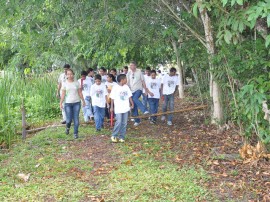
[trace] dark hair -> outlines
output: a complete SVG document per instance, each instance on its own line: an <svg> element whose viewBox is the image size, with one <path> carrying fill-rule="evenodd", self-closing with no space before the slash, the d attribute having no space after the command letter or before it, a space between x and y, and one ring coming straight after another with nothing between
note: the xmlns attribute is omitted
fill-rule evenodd
<svg viewBox="0 0 270 202"><path fill-rule="evenodd" d="M96 79L94 80L102 80L101 75L100 74L96 74L94 78Z"/></svg>
<svg viewBox="0 0 270 202"><path fill-rule="evenodd" d="M172 67L171 69L170 67L170 72L176 72L176 68Z"/></svg>
<svg viewBox="0 0 270 202"><path fill-rule="evenodd" d="M131 61L130 64L135 64L133 65L137 66L137 63L135 61Z"/></svg>
<svg viewBox="0 0 270 202"><path fill-rule="evenodd" d="M73 70L69 68L67 71L68 72L69 71L73 73L73 75L75 75Z"/></svg>
<svg viewBox="0 0 270 202"><path fill-rule="evenodd" d="M100 70L103 70L105 73L107 71L105 67L101 67Z"/></svg>
<svg viewBox="0 0 270 202"><path fill-rule="evenodd" d="M68 64L66 64L62 67L65 68L69 69L70 67L70 65Z"/></svg>
<svg viewBox="0 0 270 202"><path fill-rule="evenodd" d="M150 74L155 73L156 75L156 70L151 70L150 72L152 73Z"/></svg>
<svg viewBox="0 0 270 202"><path fill-rule="evenodd" d="M127 70L128 70L128 66L124 66L123 68Z"/></svg>
<svg viewBox="0 0 270 202"><path fill-rule="evenodd" d="M81 76L87 76L87 72L85 71L81 71Z"/></svg>
<svg viewBox="0 0 270 202"><path fill-rule="evenodd" d="M159 73L161 73L161 70L156 71Z"/></svg>
<svg viewBox="0 0 270 202"><path fill-rule="evenodd" d="M108 77L112 78L112 81L115 82L116 82L115 76L112 74L107 74Z"/></svg>
<svg viewBox="0 0 270 202"><path fill-rule="evenodd" d="M117 76L117 81L118 83L122 81L122 80L126 78L126 74L121 74Z"/></svg>
<svg viewBox="0 0 270 202"><path fill-rule="evenodd" d="M117 68L112 68L111 71L117 72L116 69Z"/></svg>
<svg viewBox="0 0 270 202"><path fill-rule="evenodd" d="M92 72L94 70L92 68L88 68L87 73Z"/></svg>
<svg viewBox="0 0 270 202"><path fill-rule="evenodd" d="M148 65L145 70L147 70L151 71L151 69Z"/></svg>

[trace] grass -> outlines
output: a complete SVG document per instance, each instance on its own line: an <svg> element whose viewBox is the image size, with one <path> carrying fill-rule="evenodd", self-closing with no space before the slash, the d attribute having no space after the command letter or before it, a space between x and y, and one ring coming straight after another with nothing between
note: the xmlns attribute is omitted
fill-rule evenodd
<svg viewBox="0 0 270 202"><path fill-rule="evenodd" d="M121 151L121 162L114 164L115 169L108 174L94 177L90 174L93 168L93 162L80 158L84 152L84 148L74 147L74 141L72 136L63 135L63 128L54 128L45 130L30 138L24 143L19 143L13 146L9 154L0 154L0 201L77 201L89 199L93 196L104 197L106 201L189 201L212 200L211 195L207 189L202 186L203 182L209 180L209 178L204 170L193 167L186 167L180 168L167 160L174 154L169 149L169 145L165 146L157 139L151 139L147 137L138 137L133 133L124 144L115 144L117 150ZM80 128L79 136L83 138L75 141L82 141L93 136L98 136L93 127L86 126ZM18 178L17 173L30 174L30 180L25 182ZM94 181L96 185L94 188L89 181ZM105 130L105 135L109 135L110 131ZM155 158L159 155L159 161Z"/></svg>

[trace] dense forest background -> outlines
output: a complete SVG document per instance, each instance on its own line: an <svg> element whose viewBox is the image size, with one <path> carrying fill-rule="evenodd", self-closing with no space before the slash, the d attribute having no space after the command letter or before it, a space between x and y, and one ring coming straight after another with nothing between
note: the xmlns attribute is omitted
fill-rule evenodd
<svg viewBox="0 0 270 202"><path fill-rule="evenodd" d="M266 0L190 0L103 0L80 0L76 1L66 0L31 0L23 1L7 0L0 2L0 69L4 70L0 83L0 143L10 144L13 137L20 123L21 115L20 108L23 101L27 107L27 119L36 123L59 116L58 102L55 96L57 75L63 64L68 63L77 71L91 67L104 66L108 68L120 68L133 59L143 68L147 65L155 67L159 64L175 64L180 75L181 83L179 90L180 98L185 98L183 77L192 77L197 84L189 91L189 95L200 97L201 102L210 106L211 116L211 122L216 124L222 129L225 124L234 123L239 129L239 133L248 140L253 137L267 145L270 141L269 113L266 108L270 98L270 73L269 51L270 37L269 33L270 19L270 2ZM25 78L25 71L28 67L32 73L31 77Z"/></svg>

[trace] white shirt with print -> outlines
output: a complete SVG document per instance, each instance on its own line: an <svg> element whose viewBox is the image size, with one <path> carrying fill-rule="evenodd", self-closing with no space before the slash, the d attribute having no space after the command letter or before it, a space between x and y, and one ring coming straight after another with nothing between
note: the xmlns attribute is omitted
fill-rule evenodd
<svg viewBox="0 0 270 202"><path fill-rule="evenodd" d="M101 75L101 82L105 84L107 81L107 75L103 75L102 77Z"/></svg>
<svg viewBox="0 0 270 202"><path fill-rule="evenodd" d="M67 81L62 84L61 92L63 90L67 91L66 92L65 97L65 103L73 103L80 102L80 99L78 91L80 87L80 86L77 81L71 82L70 82Z"/></svg>
<svg viewBox="0 0 270 202"><path fill-rule="evenodd" d="M110 93L110 98L114 100L114 110L115 114L124 113L128 112L130 110L130 106L129 99L132 95L132 93L130 89L127 85L119 86L121 85L115 85L112 90L111 95Z"/></svg>
<svg viewBox="0 0 270 202"><path fill-rule="evenodd" d="M177 75L173 76L169 76L167 73L162 79L163 89L163 94L165 95L169 95L174 93L177 85L179 85L179 79Z"/></svg>
<svg viewBox="0 0 270 202"><path fill-rule="evenodd" d="M82 88L82 92L84 99L86 96L90 96L90 91L92 84L91 80L86 78L86 79L82 81L82 79L78 79L78 82L80 86Z"/></svg>
<svg viewBox="0 0 270 202"><path fill-rule="evenodd" d="M62 84L66 81L67 77L65 73L64 73L60 74L60 75L58 79L58 83L61 83Z"/></svg>
<svg viewBox="0 0 270 202"><path fill-rule="evenodd" d="M147 83L147 79L148 81L151 77L152 76L144 75L144 79L145 83ZM145 93L145 90L144 87L142 92Z"/></svg>
<svg viewBox="0 0 270 202"><path fill-rule="evenodd" d="M92 104L93 106L97 106L103 108L105 107L106 101L106 97L104 97L108 94L107 91L105 84L101 83L100 85L94 84L91 86L90 95L92 99Z"/></svg>
<svg viewBox="0 0 270 202"><path fill-rule="evenodd" d="M154 94L154 96L152 96L149 94L148 93L148 98L153 98L160 99L160 93L161 83L160 79L156 78L156 79L149 78L146 83L146 86L150 92Z"/></svg>

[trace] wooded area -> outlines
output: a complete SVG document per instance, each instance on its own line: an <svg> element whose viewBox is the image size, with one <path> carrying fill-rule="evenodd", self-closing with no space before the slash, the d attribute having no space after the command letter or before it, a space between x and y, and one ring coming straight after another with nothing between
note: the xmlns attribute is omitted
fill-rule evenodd
<svg viewBox="0 0 270 202"><path fill-rule="evenodd" d="M155 1L136 0L124 1L120 0L102 1L73 1L63 0L58 2L49 0L39 1L32 0L28 1L1 1L0 9L1 13L0 58L1 69L24 73L25 68L30 68L34 74L40 74L57 69L65 63L70 63L77 71L90 67L105 66L109 68L115 67L120 68L129 61L136 60L143 69L147 64L154 67L160 64L175 64L182 80L179 89L180 98L185 98L183 77L192 77L197 84L192 93L201 97L202 103L209 103L212 107L212 122L221 125L229 121L237 122L241 134L248 138L255 134L264 143L270 143L269 124L263 117L262 104L263 100L269 105L270 76L269 71L269 49L270 37L268 33L270 22L270 3L266 1L230 0L216 0L206 1L202 0L190 1L159 0ZM1 124L7 122L9 116L1 116ZM7 98L2 98L1 106L4 106Z"/></svg>

